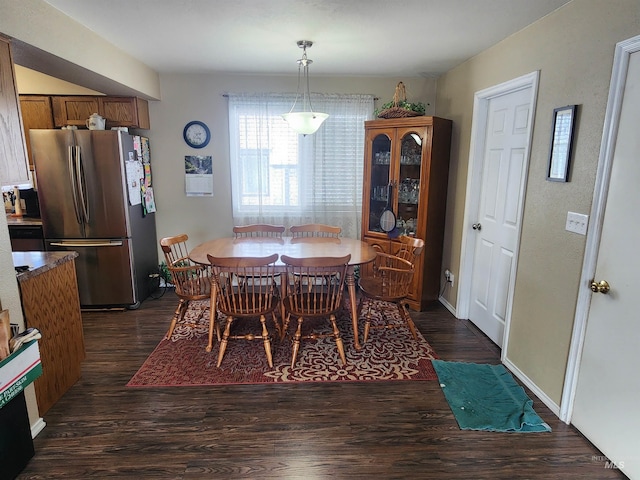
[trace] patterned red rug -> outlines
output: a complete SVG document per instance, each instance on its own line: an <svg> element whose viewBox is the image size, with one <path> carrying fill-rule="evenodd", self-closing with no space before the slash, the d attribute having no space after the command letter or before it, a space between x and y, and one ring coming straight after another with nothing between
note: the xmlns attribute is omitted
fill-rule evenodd
<svg viewBox="0 0 640 480"><path fill-rule="evenodd" d="M339 381L346 382L403 380L436 380L437 376L430 360L439 358L426 340L418 332L418 341L414 340L407 327L371 330L367 343L358 353L353 346L353 337L350 317L346 312L338 318L338 324L344 343L347 361L347 366L342 366L334 340L330 338L302 341L294 370L290 368L291 350L291 341L288 337L282 342L272 340L274 369L269 368L262 341L230 340L220 368L216 367L219 343L215 342L211 353L205 352L208 330L208 308L206 303L196 303L191 305L184 322L193 322L204 307L204 314L195 328L182 325L177 326L171 339L161 341L127 385L132 387L199 386L209 385ZM383 315L387 321L401 321L395 306L386 306L378 310L376 317L372 319L372 325L380 322ZM325 320L315 326L314 331L329 327L329 322ZM238 322L236 328L246 331L249 325ZM250 325L260 324L256 319ZM273 326L268 320L269 328Z"/></svg>

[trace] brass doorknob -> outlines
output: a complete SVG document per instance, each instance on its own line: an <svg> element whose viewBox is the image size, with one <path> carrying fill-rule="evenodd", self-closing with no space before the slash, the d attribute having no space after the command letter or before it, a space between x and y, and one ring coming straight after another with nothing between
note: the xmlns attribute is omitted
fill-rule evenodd
<svg viewBox="0 0 640 480"><path fill-rule="evenodd" d="M591 287L592 292L596 293L600 293L607 294L610 290L610 286L606 280L603 280L599 282L596 282L595 280L591 282L590 289Z"/></svg>

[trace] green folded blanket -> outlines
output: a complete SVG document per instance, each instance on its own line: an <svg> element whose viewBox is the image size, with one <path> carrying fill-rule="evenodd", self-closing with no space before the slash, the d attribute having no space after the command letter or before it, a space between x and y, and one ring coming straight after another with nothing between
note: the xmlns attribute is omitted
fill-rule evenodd
<svg viewBox="0 0 640 480"><path fill-rule="evenodd" d="M504 432L550 432L552 428L538 416L533 409L533 402L503 365L494 365L431 360L438 377L444 395L461 429L466 430L478 430Z"/></svg>

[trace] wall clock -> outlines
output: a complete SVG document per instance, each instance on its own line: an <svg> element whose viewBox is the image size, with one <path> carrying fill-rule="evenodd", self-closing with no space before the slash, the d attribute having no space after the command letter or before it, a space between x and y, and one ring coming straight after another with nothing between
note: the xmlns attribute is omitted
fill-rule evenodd
<svg viewBox="0 0 640 480"><path fill-rule="evenodd" d="M184 127L183 134L183 138L188 145L193 148L203 148L209 143L211 135L209 129L206 124L200 121L191 121Z"/></svg>

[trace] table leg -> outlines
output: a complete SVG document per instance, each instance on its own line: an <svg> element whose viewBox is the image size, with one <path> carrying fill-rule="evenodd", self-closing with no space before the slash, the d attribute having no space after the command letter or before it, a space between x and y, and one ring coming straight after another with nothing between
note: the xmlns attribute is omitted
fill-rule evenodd
<svg viewBox="0 0 640 480"><path fill-rule="evenodd" d="M346 275L345 280L347 284L349 295L351 311L353 332L354 338L354 345L357 351L360 351L362 347L359 342L358 329L358 316L356 298L356 288L355 284L354 267L349 265Z"/></svg>

